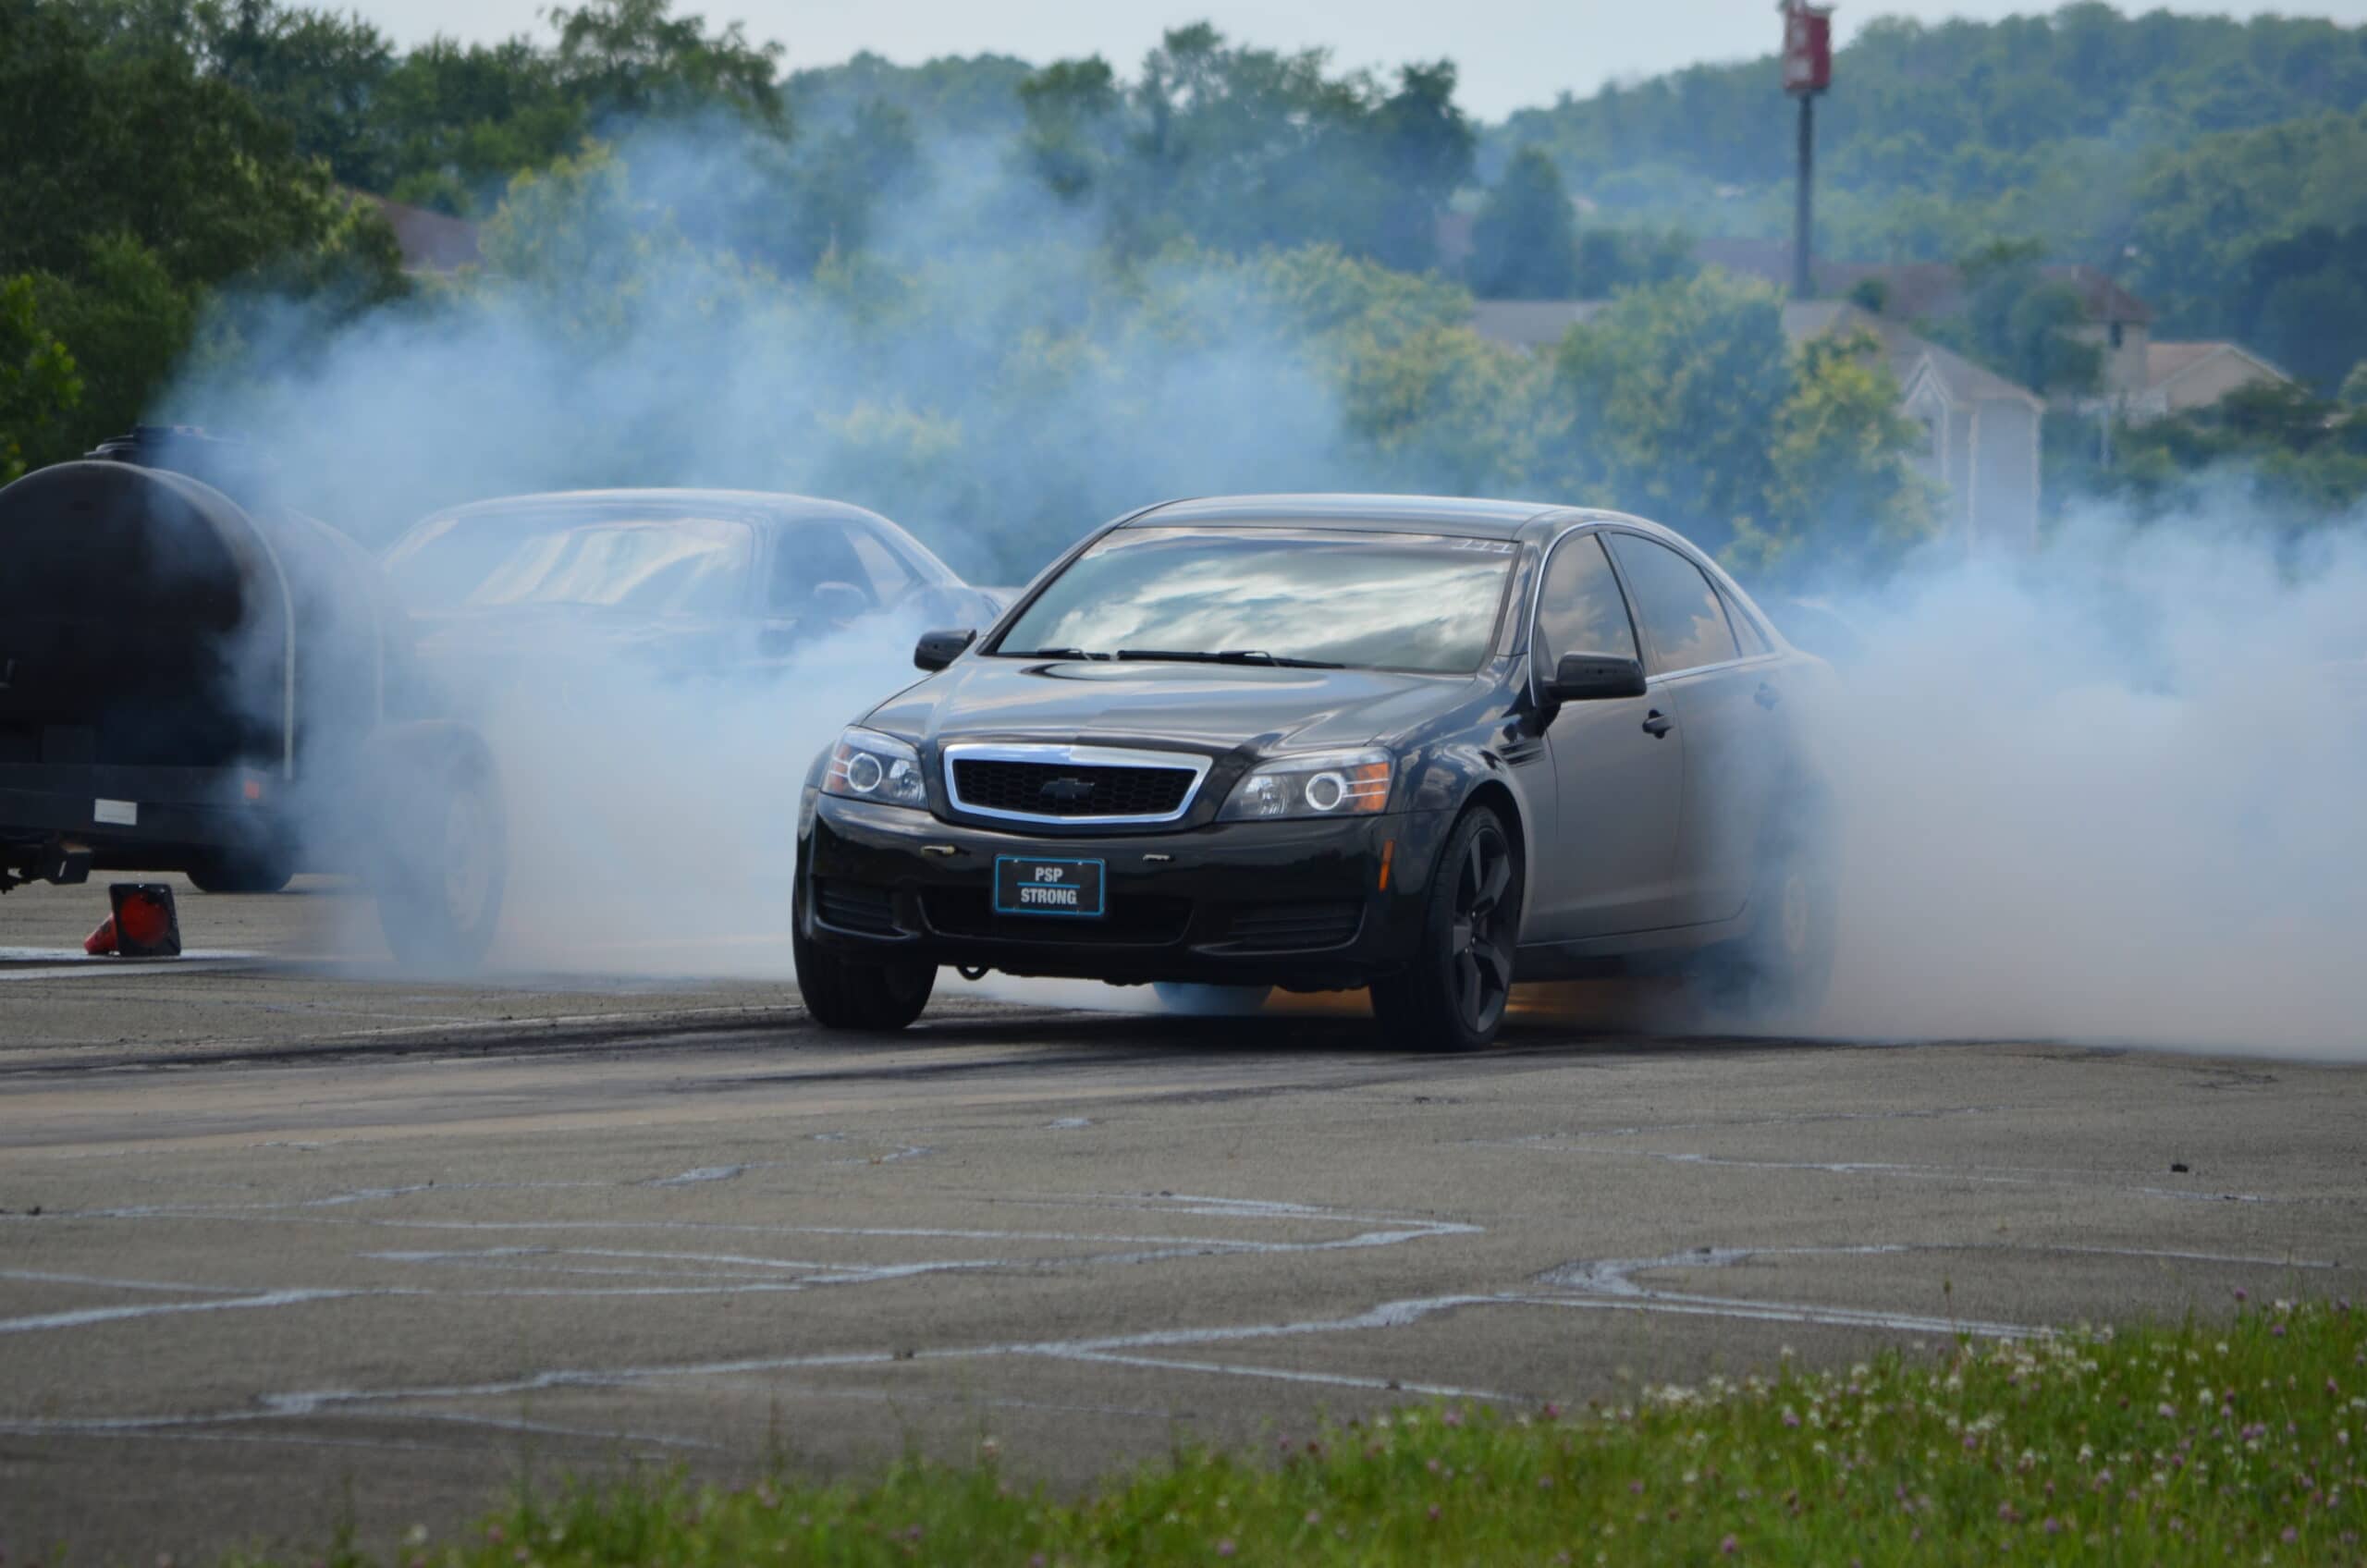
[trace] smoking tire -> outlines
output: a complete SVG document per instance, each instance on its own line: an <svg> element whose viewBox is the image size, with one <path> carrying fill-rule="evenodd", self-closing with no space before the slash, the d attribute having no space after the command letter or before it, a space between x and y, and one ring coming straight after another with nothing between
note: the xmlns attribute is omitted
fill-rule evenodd
<svg viewBox="0 0 2367 1568"><path fill-rule="evenodd" d="M1795 1025L1812 1021L1830 988L1837 947L1838 893L1828 853L1815 838L1787 838L1763 857L1749 896L1750 929L1744 937L1702 954L1690 979L1698 997L1713 1010L1758 1024Z"/></svg>
<svg viewBox="0 0 2367 1568"><path fill-rule="evenodd" d="M506 821L497 771L481 740L455 726L423 724L384 743L371 876L381 929L398 962L408 969L470 970L480 964L497 930L506 886L507 854Z"/></svg>
<svg viewBox="0 0 2367 1568"><path fill-rule="evenodd" d="M805 869L800 861L792 900L791 945L798 986L809 1016L826 1029L862 1033L891 1033L902 1030L918 1018L931 998L937 973L934 965L914 962L867 963L842 959L813 943L806 935Z"/></svg>
<svg viewBox="0 0 2367 1568"><path fill-rule="evenodd" d="M1427 893L1420 938L1403 973L1373 984L1369 991L1376 1023L1384 1039L1403 1049L1434 1051L1473 1050L1490 1043L1501 1027L1508 999L1524 889L1524 873L1510 835L1495 811L1483 805L1467 813L1455 826L1443 847Z"/></svg>

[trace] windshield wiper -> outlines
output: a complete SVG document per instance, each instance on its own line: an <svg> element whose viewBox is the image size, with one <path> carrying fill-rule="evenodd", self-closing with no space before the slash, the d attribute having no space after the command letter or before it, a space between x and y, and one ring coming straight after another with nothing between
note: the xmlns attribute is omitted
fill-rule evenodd
<svg viewBox="0 0 2367 1568"><path fill-rule="evenodd" d="M1073 660L1106 660L1114 656L1105 653L1094 653L1073 647L1049 647L1031 650L995 650L998 656L1026 658L1049 658Z"/></svg>
<svg viewBox="0 0 2367 1568"><path fill-rule="evenodd" d="M1230 650L1218 652L1143 649L1120 649L1114 656L1121 660L1168 661L1240 664L1304 668L1341 668L1346 667L1337 662L1274 655L1261 650Z"/></svg>

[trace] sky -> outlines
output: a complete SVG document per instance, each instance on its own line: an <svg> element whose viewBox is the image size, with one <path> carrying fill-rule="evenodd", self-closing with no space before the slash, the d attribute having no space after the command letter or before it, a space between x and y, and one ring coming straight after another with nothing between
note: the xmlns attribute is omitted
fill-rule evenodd
<svg viewBox="0 0 2367 1568"><path fill-rule="evenodd" d="M1404 61L1451 57L1461 67L1465 109L1492 120L1522 106L1547 104L1564 90L1583 96L1608 80L1650 75L1694 63L1749 58L1773 51L1780 29L1773 0L1294 0L1284 6L1247 0L1012 0L990 6L973 0L677 0L677 10L705 14L712 24L743 19L753 39L783 42L790 68L832 64L865 49L907 65L946 54L1003 53L1036 62L1098 53L1129 74L1166 28L1206 18L1237 40L1278 47L1325 46L1341 66L1392 67ZM473 42L543 31L536 13L549 0L343 0L407 45L441 32ZM1841 0L1834 12L1841 42L1876 15L1992 18L2054 7L2005 0ZM2273 10L2367 23L2367 0L2272 5L2248 0L2200 5L2170 0L2172 11L2250 15Z"/></svg>

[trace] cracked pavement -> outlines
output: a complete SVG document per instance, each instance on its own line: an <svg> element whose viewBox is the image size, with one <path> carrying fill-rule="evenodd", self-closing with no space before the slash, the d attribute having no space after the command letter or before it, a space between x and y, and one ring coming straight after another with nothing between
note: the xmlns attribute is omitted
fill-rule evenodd
<svg viewBox="0 0 2367 1568"><path fill-rule="evenodd" d="M855 1474L912 1446L958 1460L991 1433L1012 1470L1068 1487L1187 1438L1272 1444L1317 1420L1424 1395L1569 1403L1772 1364L1786 1346L1811 1361L2095 1319L2227 1310L2233 1296L2359 1292L2367 1074L2358 1069L1999 1042L1907 1047L1649 1036L1596 997L1535 1002L1495 1051L1453 1059L1380 1053L1336 1004L1228 1021L1066 1011L958 986L905 1036L852 1041L811 1031L782 980L657 982L522 973L500 984L422 986L296 942L303 899L190 901L231 956L179 967L79 966L54 952L92 900L47 889L1 906L0 1177L0 1549L23 1561L70 1542L76 1561L319 1542L349 1506L366 1547L465 1522L509 1484L651 1461L737 1478L778 1457L817 1475Z"/></svg>

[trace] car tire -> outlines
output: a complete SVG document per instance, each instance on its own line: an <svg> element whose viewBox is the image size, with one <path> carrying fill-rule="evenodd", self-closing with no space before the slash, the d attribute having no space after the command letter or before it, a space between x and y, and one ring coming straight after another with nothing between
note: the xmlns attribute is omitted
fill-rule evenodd
<svg viewBox="0 0 2367 1568"><path fill-rule="evenodd" d="M189 867L186 875L194 888L207 894L274 894L284 890L291 881L295 871L286 857L268 851L227 851L213 855Z"/></svg>
<svg viewBox="0 0 2367 1568"><path fill-rule="evenodd" d="M859 962L843 959L812 941L806 932L804 868L801 863L793 896L791 943L797 982L806 1011L815 1023L828 1030L883 1035L903 1030L919 1017L933 994L937 967L919 961Z"/></svg>
<svg viewBox="0 0 2367 1568"><path fill-rule="evenodd" d="M1515 962L1525 876L1514 839L1495 810L1481 805L1466 814L1451 831L1426 893L1420 938L1403 973L1372 984L1369 999L1382 1037L1402 1048L1440 1051L1478 1049L1492 1042L1504 1018Z"/></svg>
<svg viewBox="0 0 2367 1568"><path fill-rule="evenodd" d="M1763 856L1750 893L1751 927L1744 937L1707 952L1696 967L1692 984L1699 997L1713 1011L1758 1026L1793 1027L1812 1023L1830 988L1837 949L1838 895L1830 858L1813 838L1788 838Z"/></svg>
<svg viewBox="0 0 2367 1568"><path fill-rule="evenodd" d="M383 780L371 879L382 932L399 964L407 969L447 972L472 970L480 964L498 927L506 887L507 857L506 820L498 782L490 755L473 737L437 729L409 738L390 751L392 776Z"/></svg>

